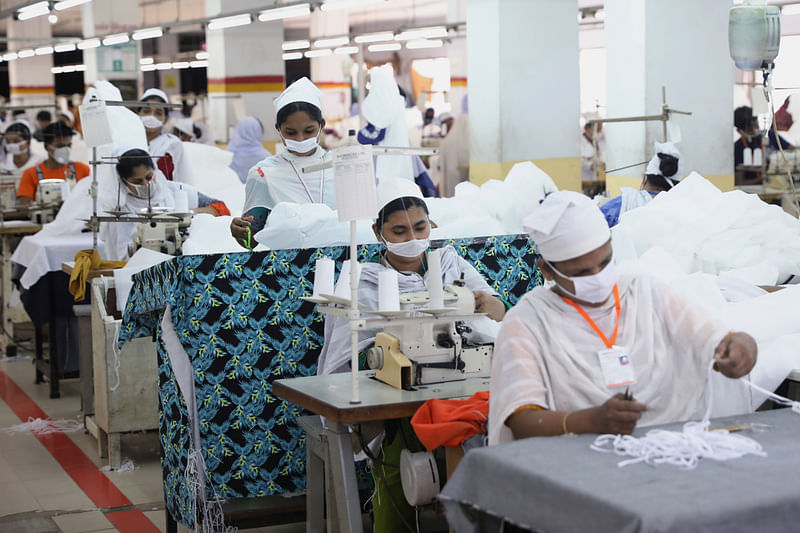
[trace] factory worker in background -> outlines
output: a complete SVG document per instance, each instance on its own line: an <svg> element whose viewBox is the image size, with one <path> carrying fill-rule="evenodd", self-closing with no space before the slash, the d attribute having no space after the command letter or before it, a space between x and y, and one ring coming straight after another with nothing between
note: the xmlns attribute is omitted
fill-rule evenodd
<svg viewBox="0 0 800 533"><path fill-rule="evenodd" d="M597 173L605 164L605 140L603 132L603 123L596 123L596 131L594 123L588 122L583 126L583 131L580 140L582 164L581 171L581 177L582 181L594 181L597 177ZM587 118L597 118L597 114L593 113Z"/></svg>
<svg viewBox="0 0 800 533"><path fill-rule="evenodd" d="M189 170L188 164L184 159L184 150L180 139L171 133L165 131L164 126L168 114L166 107L156 107L144 106L139 109L138 113L144 126L148 144L148 150L151 156L157 158L156 164L168 181L187 182ZM140 101L145 102L169 103L167 95L159 89L151 88L144 92Z"/></svg>
<svg viewBox="0 0 800 533"><path fill-rule="evenodd" d="M683 175L681 154L671 142L663 143L655 142L655 154L649 162L639 191L630 187L621 187L621 195L605 203L601 208L610 228L617 224L622 213L648 204L658 193L669 190L680 182Z"/></svg>
<svg viewBox="0 0 800 533"><path fill-rule="evenodd" d="M261 161L250 169L246 183L243 216L234 218L230 226L232 235L242 244L248 239L248 229L254 234L262 229L269 213L279 202L306 203L323 203L336 210L333 169L304 173L302 168L328 161L330 157L319 144L320 135L325 123L322 113L321 102L322 93L308 78L303 77L286 88L274 101L276 113L276 126L285 147L276 154Z"/></svg>
<svg viewBox="0 0 800 533"><path fill-rule="evenodd" d="M182 117L175 120L172 133L183 142L194 142L197 140L197 136L201 133L198 128L196 128L194 121L190 118L186 117Z"/></svg>
<svg viewBox="0 0 800 533"><path fill-rule="evenodd" d="M389 269L397 270L400 293L427 290L426 253L430 246L429 239L431 228L427 207L418 186L409 180L396 178L386 178L378 186L378 216L373 226L376 237L387 247L378 262L362 264L358 288L358 304L363 304L365 313L378 309L378 281L380 273ZM414 452L422 449L407 419L386 422L386 435L379 455L384 464L372 467L377 492L374 500L374 530L389 533L406 531L403 521L414 524L414 510L404 499L398 465L402 448L408 447ZM475 298L475 311L489 314L487 318L483 317L475 321L501 321L508 307L471 264L459 256L452 246L441 247L442 282L446 285L463 277L467 288L473 291ZM328 316L325 323L325 341L318 364L318 375L349 371L351 352L351 335L348 321L344 318ZM359 331L359 352L364 356L364 351L374 343L375 336L381 329ZM493 342L485 332L479 342ZM469 325L476 329L480 326L473 322ZM484 332L492 328L479 327Z"/></svg>
<svg viewBox="0 0 800 533"><path fill-rule="evenodd" d="M44 158L40 155L31 153L32 134L29 126L25 122L18 121L10 124L6 129L3 135L2 145L6 158L2 165L2 170L11 173L16 173L21 172L42 162Z"/></svg>
<svg viewBox="0 0 800 533"><path fill-rule="evenodd" d="M115 211L119 210L136 215L140 214L150 206L168 208L173 211L181 202L177 201L177 195L185 194L187 199L186 206L195 214L205 213L217 217L231 214L224 203L200 193L196 188L186 184L167 181L160 170L156 168L149 153L141 148L126 148L116 150L115 155L119 158L116 165L117 179L110 187L102 183L99 193L99 211ZM113 260L122 260L128 258L128 248L136 236L139 224L135 222L103 222L100 229L100 238L105 243L109 258Z"/></svg>
<svg viewBox="0 0 800 533"><path fill-rule="evenodd" d="M571 191L559 191L547 197L536 212L522 223L543 255L538 265L551 285L533 288L506 316L495 344L490 385L489 445L528 437L558 435L566 433L600 433L629 434L636 426L666 423L702 417L707 405L707 380L710 363L715 360L717 369L726 377L739 378L750 372L758 355L755 340L744 332L732 332L679 290L641 274L618 277L610 240L610 232L600 211L589 198ZM744 384L726 381L726 400L749 406L749 393ZM622 393L629 387L634 399L625 400Z"/></svg>
<svg viewBox="0 0 800 533"><path fill-rule="evenodd" d="M242 183L246 182L249 171L259 162L270 157L270 153L263 145L262 141L264 134L263 126L259 119L251 116L242 118L237 124L226 150L234 153L230 166L237 174Z"/></svg>

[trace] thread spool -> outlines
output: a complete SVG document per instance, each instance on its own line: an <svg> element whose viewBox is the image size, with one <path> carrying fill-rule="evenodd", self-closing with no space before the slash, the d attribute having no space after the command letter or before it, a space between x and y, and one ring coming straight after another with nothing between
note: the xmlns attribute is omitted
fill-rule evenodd
<svg viewBox="0 0 800 533"><path fill-rule="evenodd" d="M752 164L755 166L759 166L761 165L763 160L762 159L763 156L762 151L760 148L754 148L752 151Z"/></svg>
<svg viewBox="0 0 800 533"><path fill-rule="evenodd" d="M753 152L751 148L744 148L743 151L743 164L749 166L753 165Z"/></svg>
<svg viewBox="0 0 800 533"><path fill-rule="evenodd" d="M317 259L315 264L315 268L313 292L313 298L319 298L321 294L332 294L334 287L334 261L328 258Z"/></svg>
<svg viewBox="0 0 800 533"><path fill-rule="evenodd" d="M188 191L180 189L175 192L175 204L174 208L175 212L182 213L186 213L189 211L188 198Z"/></svg>
<svg viewBox="0 0 800 533"><path fill-rule="evenodd" d="M344 261L333 294L337 297L350 300L351 296L351 291L350 282L351 276L350 259ZM361 266L360 262L357 266L357 271L360 279Z"/></svg>
<svg viewBox="0 0 800 533"><path fill-rule="evenodd" d="M402 449L400 463L401 482L404 495L408 503L413 506L424 505L431 503L440 490L439 472L433 455L429 452L412 453L407 449Z"/></svg>
<svg viewBox="0 0 800 533"><path fill-rule="evenodd" d="M396 270L388 269L379 273L379 311L400 311L399 288L398 279Z"/></svg>
<svg viewBox="0 0 800 533"><path fill-rule="evenodd" d="M442 274L440 250L432 250L427 252L428 276L429 309L442 309L444 306L444 302Z"/></svg>

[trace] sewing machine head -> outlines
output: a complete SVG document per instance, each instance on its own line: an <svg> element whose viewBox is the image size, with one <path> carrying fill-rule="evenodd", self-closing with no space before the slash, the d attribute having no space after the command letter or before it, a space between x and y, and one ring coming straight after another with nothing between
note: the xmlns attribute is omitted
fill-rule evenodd
<svg viewBox="0 0 800 533"><path fill-rule="evenodd" d="M191 222L192 214L186 214L180 215L174 214L158 216L159 220L152 220L140 223L138 227L137 235L129 248L129 255L133 255L140 247L172 255L180 255L182 246L188 233L188 229ZM162 219L172 219L168 222Z"/></svg>
<svg viewBox="0 0 800 533"><path fill-rule="evenodd" d="M418 320L404 320L395 325L387 325L383 332L377 334L374 346L368 351L367 358L368 366L375 370L378 379L397 388L409 388L417 385L462 380L468 377L489 376L493 344L472 344L466 339L471 330L462 318L466 315L481 316L474 313L474 295L460 282L444 287L445 310L428 310L428 292L405 293L400 295L401 309ZM447 314L459 316L461 320L447 320ZM433 317L424 313L433 313Z"/></svg>
<svg viewBox="0 0 800 533"><path fill-rule="evenodd" d="M69 192L69 185L66 181L58 179L43 179L38 182L35 200L29 209L30 219L37 224L45 224L54 220L64 200Z"/></svg>

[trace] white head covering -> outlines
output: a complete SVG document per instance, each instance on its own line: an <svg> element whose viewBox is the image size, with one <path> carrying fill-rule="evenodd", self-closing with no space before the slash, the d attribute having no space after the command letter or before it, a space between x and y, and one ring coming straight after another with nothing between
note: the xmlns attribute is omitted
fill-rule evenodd
<svg viewBox="0 0 800 533"><path fill-rule="evenodd" d="M537 210L523 220L522 225L537 245L542 256L549 261L562 261L577 258L602 246L610 239L610 230L602 213L595 203L584 195L571 191L558 191L545 198Z"/></svg>
<svg viewBox="0 0 800 533"><path fill-rule="evenodd" d="M405 99L400 95L397 83L395 79L393 67L388 64L370 69L370 89L363 102L363 114L366 120L379 129L383 129L393 125L397 119L404 115L405 105Z"/></svg>
<svg viewBox="0 0 800 533"><path fill-rule="evenodd" d="M57 116L60 115L66 116L70 121L70 122L74 124L75 119L74 115L71 111L67 110L60 110L57 112Z"/></svg>
<svg viewBox="0 0 800 533"><path fill-rule="evenodd" d="M193 120L190 118L184 117L175 121L174 126L176 128L182 132L188 135L193 139L195 138L194 129L195 125Z"/></svg>
<svg viewBox="0 0 800 533"><path fill-rule="evenodd" d="M282 92L274 101L275 110L278 112L287 105L297 102L306 102L316 107L321 110L321 103L322 93L307 77L303 77L293 83Z"/></svg>
<svg viewBox="0 0 800 533"><path fill-rule="evenodd" d="M149 97L155 96L163 100L164 103L169 103L169 100L165 92L157 88L150 88L145 91L140 100L143 101Z"/></svg>
<svg viewBox="0 0 800 533"><path fill-rule="evenodd" d="M654 146L654 156L649 162L645 173L650 174L659 175L665 177L670 184L674 186L678 183L683 174L683 161L680 153L672 142L659 143L655 141ZM664 176L660 169L660 159L657 154L664 154L672 156L678 159L678 170L674 175L668 176Z"/></svg>
<svg viewBox="0 0 800 533"><path fill-rule="evenodd" d="M419 187L413 181L399 178L385 178L378 183L377 192L378 207L379 211L391 202L399 198L410 197L418 198L424 201L424 198Z"/></svg>

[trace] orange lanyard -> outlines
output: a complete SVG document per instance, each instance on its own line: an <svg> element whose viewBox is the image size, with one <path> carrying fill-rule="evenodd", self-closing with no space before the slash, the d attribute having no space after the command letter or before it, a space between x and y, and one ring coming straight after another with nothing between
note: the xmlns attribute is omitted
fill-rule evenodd
<svg viewBox="0 0 800 533"><path fill-rule="evenodd" d="M615 283L613 290L615 301L616 319L614 329L610 341L605 335L587 313L579 306L571 300L565 297L562 297L564 301L573 306L582 316L598 335L609 350L615 345L618 331L621 307L620 306L620 300L618 291L618 287Z"/></svg>

